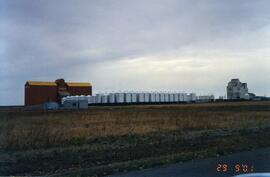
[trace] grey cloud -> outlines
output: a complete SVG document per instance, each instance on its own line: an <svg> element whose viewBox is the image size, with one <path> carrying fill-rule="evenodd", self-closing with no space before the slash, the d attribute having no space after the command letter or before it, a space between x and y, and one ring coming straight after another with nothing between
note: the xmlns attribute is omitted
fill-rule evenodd
<svg viewBox="0 0 270 177"><path fill-rule="evenodd" d="M247 0L230 0L226 1L206 0L170 0L166 1L160 0L97 0L83 1L67 0L51 1L35 0L15 1L2 0L0 6L0 35L3 45L0 41L0 47L6 48L0 54L1 67L0 77L4 86L0 86L1 98L5 98L13 92L20 90L25 80L32 79L53 80L59 76L72 79L80 80L79 74L70 73L89 73L89 79L96 80L106 73L97 73L102 64L114 62L147 56L156 56L155 60L167 60L171 58L163 54L176 52L179 60L186 58L197 58L202 59L215 55L215 50L220 55L227 53L236 56L241 53L269 47L267 38L270 18L269 12L270 2L266 0L259 1ZM0 104L22 104L22 96L20 91L19 98L6 102L0 101ZM270 53L266 53L263 58L267 58ZM113 80L107 84L114 85ZM266 87L260 91L267 91ZM220 93L219 88L214 91ZM213 84L217 86L216 79ZM253 61L255 56L249 59ZM158 88L159 83L154 84Z"/></svg>

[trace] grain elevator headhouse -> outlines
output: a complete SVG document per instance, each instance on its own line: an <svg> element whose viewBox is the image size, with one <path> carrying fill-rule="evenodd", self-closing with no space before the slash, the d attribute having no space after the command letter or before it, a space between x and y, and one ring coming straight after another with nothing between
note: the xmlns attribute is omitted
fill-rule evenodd
<svg viewBox="0 0 270 177"><path fill-rule="evenodd" d="M27 81L25 84L25 106L36 105L43 104L47 102L51 102L51 101L60 103L61 102L61 98L68 96L81 95L92 95L92 86L90 83L72 82L67 82L66 83L64 79L58 79L54 82L32 81Z"/></svg>

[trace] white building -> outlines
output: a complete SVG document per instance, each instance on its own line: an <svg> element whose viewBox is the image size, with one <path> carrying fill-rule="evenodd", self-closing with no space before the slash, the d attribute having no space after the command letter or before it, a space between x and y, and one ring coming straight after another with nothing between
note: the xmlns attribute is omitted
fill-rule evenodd
<svg viewBox="0 0 270 177"><path fill-rule="evenodd" d="M242 99L249 99L248 89L247 87L247 83L241 83L239 79L233 79L228 83L227 90L227 99L231 100Z"/></svg>

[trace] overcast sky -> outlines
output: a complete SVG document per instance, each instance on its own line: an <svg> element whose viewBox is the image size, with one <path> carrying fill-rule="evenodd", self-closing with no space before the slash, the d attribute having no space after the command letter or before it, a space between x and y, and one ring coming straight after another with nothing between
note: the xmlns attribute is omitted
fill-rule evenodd
<svg viewBox="0 0 270 177"><path fill-rule="evenodd" d="M67 81L80 81L93 83L93 93L108 91L130 90L161 91L159 90L194 92L199 95L212 93L216 96L225 95L227 82L232 78L238 78L242 81L248 83L249 91L259 95L270 94L270 0L265 0L0 0L0 105L15 105L24 103L24 85L27 80L48 81L53 81L58 78L63 78Z"/></svg>

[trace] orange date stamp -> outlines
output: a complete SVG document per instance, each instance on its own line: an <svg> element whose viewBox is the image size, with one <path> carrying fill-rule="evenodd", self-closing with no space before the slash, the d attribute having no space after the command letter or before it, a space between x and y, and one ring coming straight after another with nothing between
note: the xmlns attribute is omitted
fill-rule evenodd
<svg viewBox="0 0 270 177"><path fill-rule="evenodd" d="M254 165L252 165L244 163L245 164L241 163L232 164L224 163L218 163L216 167L216 171L221 173L225 173L231 171L237 173L248 173L255 172L255 170Z"/></svg>

